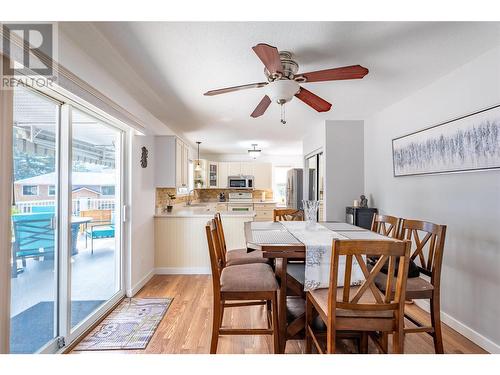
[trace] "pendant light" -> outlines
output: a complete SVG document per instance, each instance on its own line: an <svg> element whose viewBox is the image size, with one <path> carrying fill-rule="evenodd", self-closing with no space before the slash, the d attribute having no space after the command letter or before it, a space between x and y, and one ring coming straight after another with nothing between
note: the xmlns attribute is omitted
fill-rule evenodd
<svg viewBox="0 0 500 375"><path fill-rule="evenodd" d="M258 144L252 144L253 149L249 149L248 152L249 156L253 159L255 160L256 159L261 155L261 149L256 149L257 145Z"/></svg>
<svg viewBox="0 0 500 375"><path fill-rule="evenodd" d="M195 142L197 143L197 154L198 152L197 164L194 170L198 172L201 171L200 158L199 148L201 143L200 141Z"/></svg>

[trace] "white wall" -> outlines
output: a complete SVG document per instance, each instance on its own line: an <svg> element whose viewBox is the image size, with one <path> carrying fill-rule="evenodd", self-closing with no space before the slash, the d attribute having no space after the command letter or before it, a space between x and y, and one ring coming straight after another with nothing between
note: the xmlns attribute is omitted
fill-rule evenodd
<svg viewBox="0 0 500 375"><path fill-rule="evenodd" d="M152 136L134 136L130 146L130 158L131 164L129 200L130 208L130 235L127 239L130 251L126 256L126 274L125 287L128 294L135 293L150 276L154 263L154 227L153 218L155 207L154 157L154 144ZM101 64L93 59L75 44L69 36L65 35L65 30L61 28L59 32L59 44L58 61L69 70L137 117L148 130L148 134L158 134L169 135L174 134L170 129L136 101L109 73ZM144 145L149 149L149 164L147 169L142 169L139 164L140 156L140 149Z"/></svg>
<svg viewBox="0 0 500 375"><path fill-rule="evenodd" d="M152 276L154 267L154 223L153 216L155 208L155 162L154 137L133 135L130 148L131 152L130 159L131 164L130 187L130 196L131 202L130 213L131 219L129 225L131 236L129 240L130 248L130 256L127 268L127 272L129 275L126 285L127 296L133 296L147 281ZM144 145L148 150L148 163L147 168L140 167L141 153L141 149Z"/></svg>
<svg viewBox="0 0 500 375"><path fill-rule="evenodd" d="M393 178L391 139L496 104L500 104L500 47L481 56L407 98L385 109L365 122L365 186L370 199L382 212L396 216L421 219L448 225L442 274L442 308L444 321L490 351L500 354L500 170L480 172Z"/></svg>
<svg viewBox="0 0 500 375"><path fill-rule="evenodd" d="M325 213L327 221L345 221L345 206L352 206L353 200L358 199L360 195L364 193L364 144L363 129L364 125L363 121L326 121L325 126L325 146L324 150L325 172Z"/></svg>

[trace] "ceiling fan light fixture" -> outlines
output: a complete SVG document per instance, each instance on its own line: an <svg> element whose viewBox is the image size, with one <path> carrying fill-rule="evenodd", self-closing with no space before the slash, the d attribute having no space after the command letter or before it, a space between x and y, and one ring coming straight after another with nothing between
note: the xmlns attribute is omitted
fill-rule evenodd
<svg viewBox="0 0 500 375"><path fill-rule="evenodd" d="M272 101L279 104L283 104L288 102L299 92L300 88L299 84L295 80L281 79L269 83L265 88L266 93Z"/></svg>
<svg viewBox="0 0 500 375"><path fill-rule="evenodd" d="M249 156L253 159L255 160L256 159L261 155L261 149L256 149L257 145L258 144L252 144L253 149L249 149L248 152Z"/></svg>

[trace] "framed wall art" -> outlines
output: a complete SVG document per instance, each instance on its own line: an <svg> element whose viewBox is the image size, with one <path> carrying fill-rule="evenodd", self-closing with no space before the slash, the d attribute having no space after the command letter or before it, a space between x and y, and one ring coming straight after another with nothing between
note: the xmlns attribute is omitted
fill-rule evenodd
<svg viewBox="0 0 500 375"><path fill-rule="evenodd" d="M492 107L445 122L392 140L393 170L395 177L417 175L496 169L500 169L500 104Z"/></svg>

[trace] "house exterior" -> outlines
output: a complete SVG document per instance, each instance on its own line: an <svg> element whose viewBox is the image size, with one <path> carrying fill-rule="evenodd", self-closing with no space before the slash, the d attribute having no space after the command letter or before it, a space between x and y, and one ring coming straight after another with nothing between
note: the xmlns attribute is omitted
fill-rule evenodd
<svg viewBox="0 0 500 375"><path fill-rule="evenodd" d="M72 181L73 185L72 194L73 199L91 198L95 199L114 198L115 194L115 183L116 177L113 170L110 172L72 172ZM50 200L54 199L56 192L56 174L54 172L16 181L14 182L15 202Z"/></svg>

